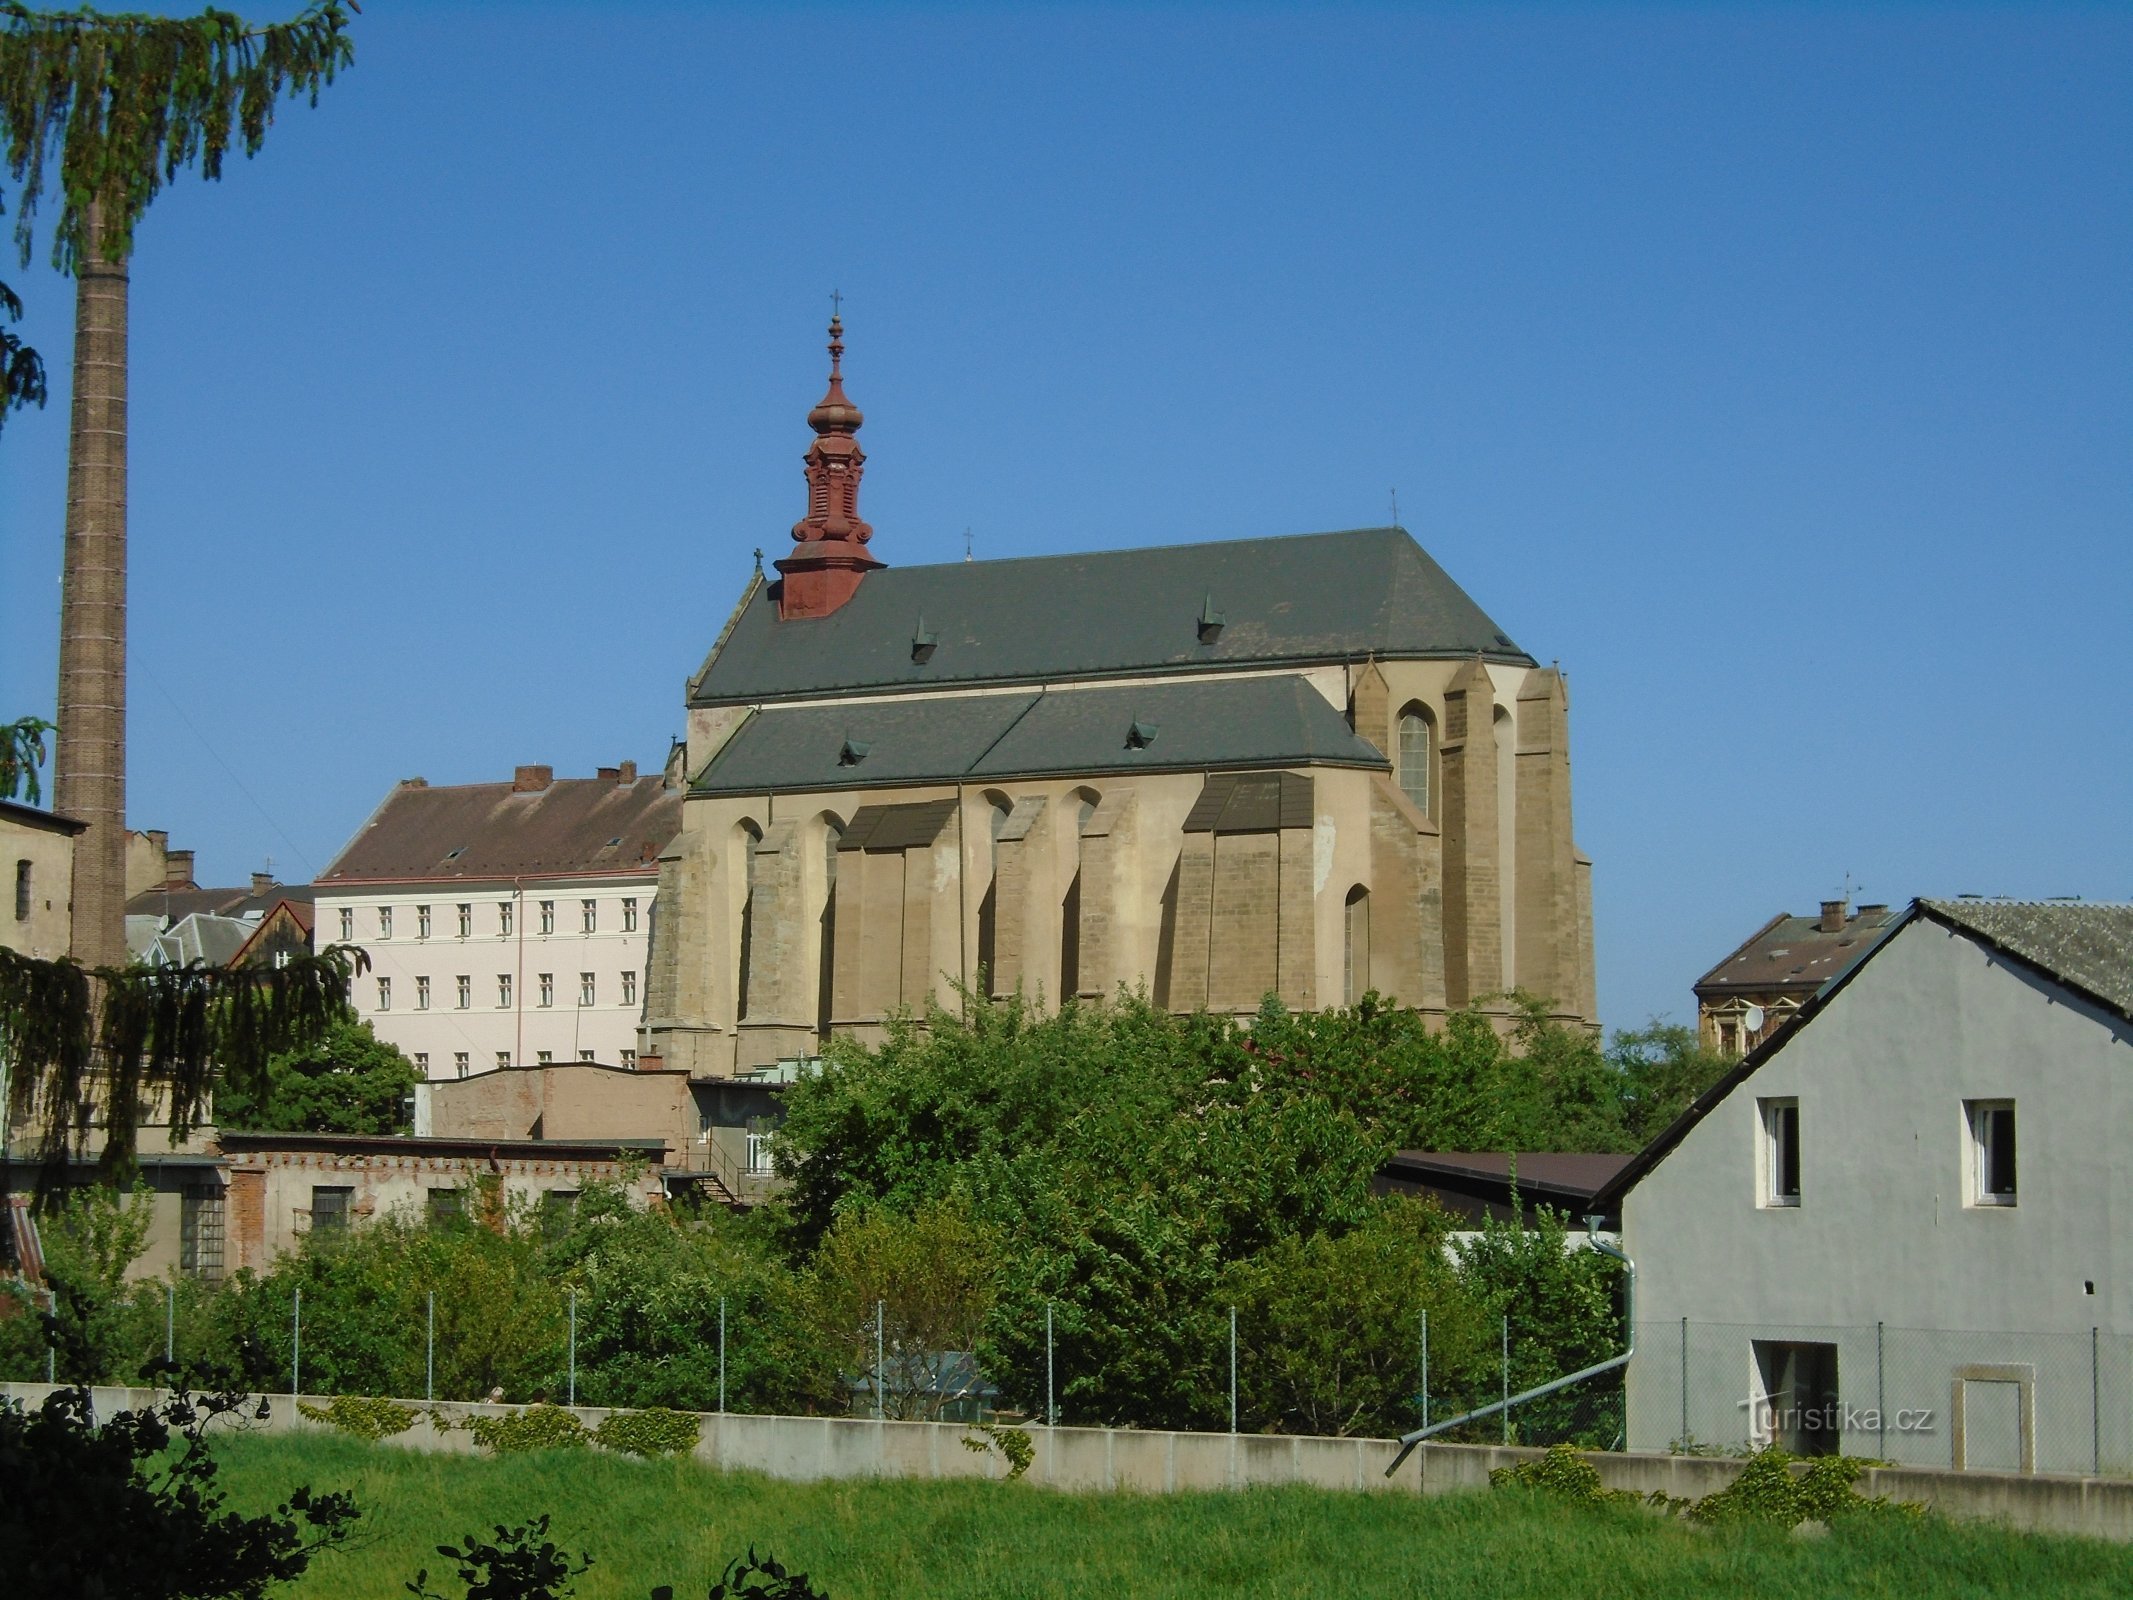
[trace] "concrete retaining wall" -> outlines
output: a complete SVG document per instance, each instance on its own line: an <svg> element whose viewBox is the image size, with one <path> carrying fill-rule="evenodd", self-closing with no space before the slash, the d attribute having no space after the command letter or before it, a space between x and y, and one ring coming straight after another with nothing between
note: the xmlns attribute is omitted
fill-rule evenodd
<svg viewBox="0 0 2133 1600"><path fill-rule="evenodd" d="M1035 1450L1027 1481L1067 1491L1151 1493L1290 1485L1399 1494L1438 1494L1487 1488L1489 1470L1536 1458L1536 1449L1431 1443L1418 1447L1394 1479L1383 1475L1398 1447L1384 1440L1034 1426L1029 1431ZM1009 1468L996 1449L973 1451L963 1441L978 1435L966 1425L841 1418L703 1414L695 1457L709 1466L801 1481L856 1477L1003 1478ZM1876 1468L1861 1476L1861 1493L1921 1503L1949 1516L1998 1521L2013 1527L2133 1542L2133 1480ZM1607 1487L1696 1499L1728 1487L1742 1468L1739 1459L1595 1452L1589 1454ZM419 1450L470 1454L477 1447L463 1425L439 1432L426 1415L388 1444ZM274 1395L267 1422L252 1425L267 1433L327 1430L299 1413L289 1395ZM101 1386L92 1392L98 1416L153 1404L161 1391ZM514 1406L404 1401L419 1412L431 1409L459 1424L469 1417L509 1415ZM52 1390L43 1384L3 1383L0 1395L35 1406ZM574 1414L590 1429L611 1413L602 1408L577 1407Z"/></svg>

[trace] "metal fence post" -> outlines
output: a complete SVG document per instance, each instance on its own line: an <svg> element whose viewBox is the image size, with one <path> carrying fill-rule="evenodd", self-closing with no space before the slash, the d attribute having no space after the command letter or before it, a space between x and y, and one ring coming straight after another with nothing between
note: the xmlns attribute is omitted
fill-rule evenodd
<svg viewBox="0 0 2133 1600"><path fill-rule="evenodd" d="M1885 1389L1885 1324L1877 1319L1876 1328L1876 1371L1877 1393L1877 1457L1886 1460L1887 1409Z"/></svg>
<svg viewBox="0 0 2133 1600"><path fill-rule="evenodd" d="M1234 1435L1237 1431L1238 1410L1237 1403L1237 1310L1233 1305L1229 1310L1229 1342L1230 1376L1229 1402L1230 1418L1229 1432Z"/></svg>
<svg viewBox="0 0 2133 1600"><path fill-rule="evenodd" d="M886 1419L884 1341L885 1301L877 1300L875 1327L876 1341L875 1362L876 1420Z"/></svg>
<svg viewBox="0 0 2133 1600"><path fill-rule="evenodd" d="M299 1284L294 1288L292 1315L292 1399L301 1393L300 1370L301 1338L301 1288Z"/></svg>
<svg viewBox="0 0 2133 1600"><path fill-rule="evenodd" d="M1046 1308L1046 1423L1048 1427L1057 1427L1057 1416L1054 1392L1054 1305L1048 1301Z"/></svg>
<svg viewBox="0 0 2133 1600"><path fill-rule="evenodd" d="M435 1300L434 1289L427 1293L426 1318L425 1382L425 1402L434 1403L434 1321Z"/></svg>
<svg viewBox="0 0 2133 1600"><path fill-rule="evenodd" d="M167 1366L174 1364L175 1281L166 1284L166 1335L165 1362Z"/></svg>
<svg viewBox="0 0 2133 1600"><path fill-rule="evenodd" d="M1684 1315L1681 1319L1680 1338L1680 1425L1679 1440L1685 1449L1690 1439L1689 1320Z"/></svg>
<svg viewBox="0 0 2133 1600"><path fill-rule="evenodd" d="M2101 1477L2100 1400L2100 1329L2092 1325L2091 1352L2092 1403L2092 1474Z"/></svg>
<svg viewBox="0 0 2133 1600"><path fill-rule="evenodd" d="M577 1327L577 1290L573 1287L569 1292L569 1319L567 1385L567 1404L575 1407L575 1347Z"/></svg>
<svg viewBox="0 0 2133 1600"><path fill-rule="evenodd" d="M1510 1442L1509 1409L1510 1385L1509 1320L1506 1312L1502 1319L1502 1441L1507 1446Z"/></svg>
<svg viewBox="0 0 2133 1600"><path fill-rule="evenodd" d="M726 1297L722 1295L719 1302L719 1356L718 1379L718 1410L723 1415L727 1409L726 1388L727 1356Z"/></svg>
<svg viewBox="0 0 2133 1600"><path fill-rule="evenodd" d="M1421 1313L1421 1409L1420 1426L1427 1428L1429 1420L1429 1316L1426 1306Z"/></svg>

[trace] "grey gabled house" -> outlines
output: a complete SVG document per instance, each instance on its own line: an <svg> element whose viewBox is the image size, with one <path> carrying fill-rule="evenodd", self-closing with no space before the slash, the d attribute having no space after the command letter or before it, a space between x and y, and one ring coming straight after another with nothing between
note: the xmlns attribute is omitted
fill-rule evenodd
<svg viewBox="0 0 2133 1600"><path fill-rule="evenodd" d="M1627 1375L1629 1447L1784 1445L1810 1453L1838 1451L1924 1465L2048 1472L2133 1471L2133 905L1966 900L1913 902L1870 953L1805 1004L1796 1023L1751 1053L1595 1197L1595 1210L1620 1214L1623 1242L1638 1264L1638 1350Z"/></svg>

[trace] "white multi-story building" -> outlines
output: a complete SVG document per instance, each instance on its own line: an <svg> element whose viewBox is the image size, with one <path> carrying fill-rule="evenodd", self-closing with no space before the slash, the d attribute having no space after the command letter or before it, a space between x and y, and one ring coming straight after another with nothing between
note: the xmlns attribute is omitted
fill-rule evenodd
<svg viewBox="0 0 2133 1600"><path fill-rule="evenodd" d="M556 780L548 766L520 766L511 782L436 787L414 778L398 784L316 883L316 944L359 946L370 959L353 992L358 1014L430 1079L457 1078L503 1066L589 1061L634 1066L659 853L679 827L679 775L639 777L632 762L588 778Z"/></svg>

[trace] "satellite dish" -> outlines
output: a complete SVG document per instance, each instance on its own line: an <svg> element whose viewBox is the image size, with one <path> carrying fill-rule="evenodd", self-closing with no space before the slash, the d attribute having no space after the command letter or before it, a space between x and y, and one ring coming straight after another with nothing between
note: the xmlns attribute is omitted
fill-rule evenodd
<svg viewBox="0 0 2133 1600"><path fill-rule="evenodd" d="M1763 1029L1765 1022L1765 1011L1761 1005L1750 1005L1743 1014L1743 1024L1748 1033L1758 1033Z"/></svg>

